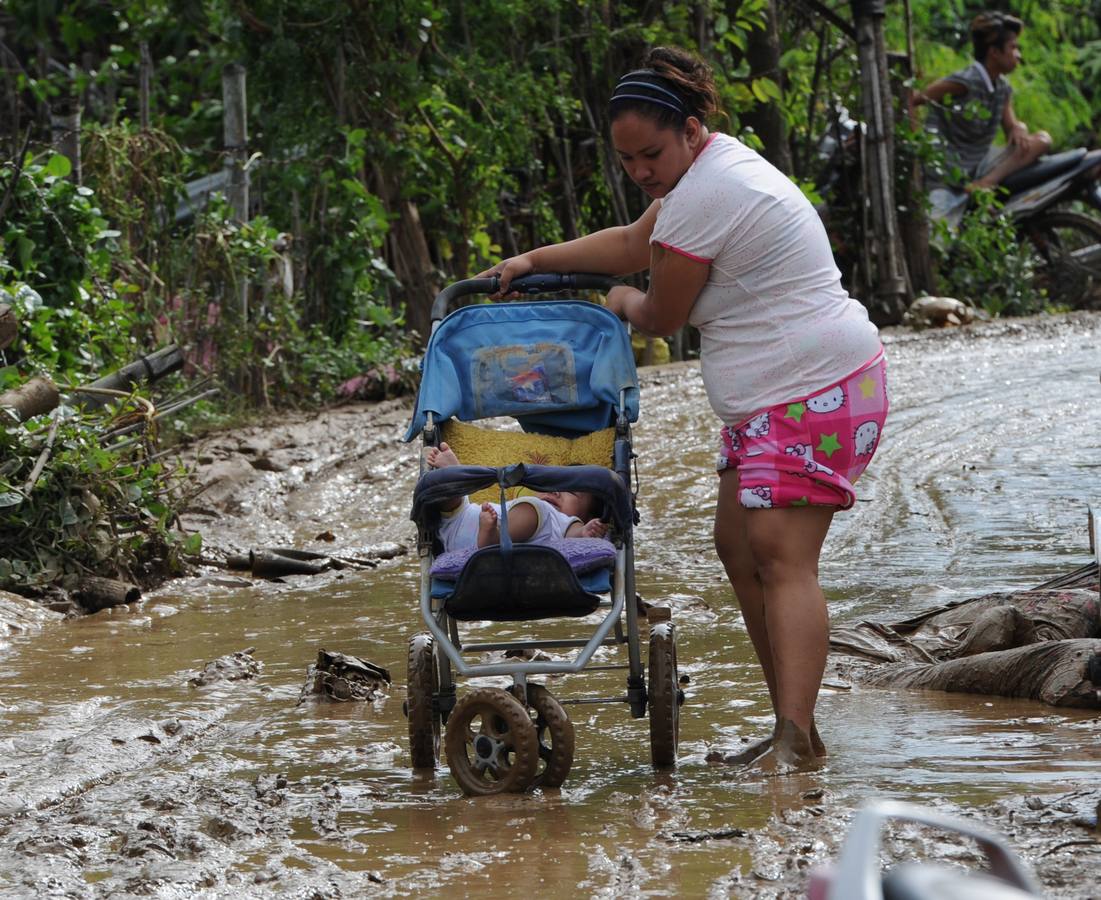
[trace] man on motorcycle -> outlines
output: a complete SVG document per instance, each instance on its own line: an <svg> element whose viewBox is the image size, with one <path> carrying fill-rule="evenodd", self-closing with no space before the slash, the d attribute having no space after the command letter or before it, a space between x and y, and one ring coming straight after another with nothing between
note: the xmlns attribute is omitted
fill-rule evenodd
<svg viewBox="0 0 1101 900"><path fill-rule="evenodd" d="M968 194L975 189L995 187L1010 174L1033 162L1052 147L1051 137L1044 131L1030 133L1026 125L1015 117L1012 104L1012 89L1005 76L1015 70L1021 60L1018 38L1024 23L1016 17L997 11L982 13L975 17L970 28L975 60L971 65L940 79L924 89L910 94L911 117L921 105L931 105L926 127L938 136L945 149L949 168L959 167L967 180L963 185L944 183L933 172L928 175L933 218L943 218L962 213ZM992 146L999 126L1004 130L1007 142L1005 148Z"/></svg>

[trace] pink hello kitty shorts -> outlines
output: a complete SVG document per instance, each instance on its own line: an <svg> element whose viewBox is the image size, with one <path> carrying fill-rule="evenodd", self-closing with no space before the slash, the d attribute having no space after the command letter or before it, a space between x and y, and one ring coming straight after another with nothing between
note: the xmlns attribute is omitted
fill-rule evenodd
<svg viewBox="0 0 1101 900"><path fill-rule="evenodd" d="M717 468L720 473L728 468L737 469L739 477L739 501L746 508L775 508L819 505L849 509L856 501L853 484L869 464L878 446L889 407L886 389L886 362L882 352L877 357L837 383L806 398L768 408L736 426L723 426Z"/></svg>

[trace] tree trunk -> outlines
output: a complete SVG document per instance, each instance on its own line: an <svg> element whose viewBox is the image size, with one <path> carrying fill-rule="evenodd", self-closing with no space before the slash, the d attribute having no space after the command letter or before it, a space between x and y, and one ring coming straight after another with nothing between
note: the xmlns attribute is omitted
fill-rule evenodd
<svg viewBox="0 0 1101 900"><path fill-rule="evenodd" d="M787 138L786 129L780 105L776 101L763 104L758 104L751 110L739 116L743 124L752 127L764 145L763 156L784 174L790 176L793 170L791 150ZM760 30L756 29L749 32L746 53L751 79L768 77L782 87L782 74L780 68L780 47L776 0L769 0L766 15L766 27Z"/></svg>
<svg viewBox="0 0 1101 900"><path fill-rule="evenodd" d="M400 186L392 183L389 175L376 164L374 168L375 179L379 188L377 192L383 199L388 211L398 213L391 227L387 240L392 267L404 291L406 330L417 334L421 345L426 344L431 332L431 306L440 289L438 274L432 259L427 239L420 221L418 209L412 201L401 197Z"/></svg>
<svg viewBox="0 0 1101 900"><path fill-rule="evenodd" d="M0 304L0 350L10 346L15 340L18 334L18 320L14 312L8 304Z"/></svg>
<svg viewBox="0 0 1101 900"><path fill-rule="evenodd" d="M57 387L47 377L36 377L18 387L0 394L0 408L11 408L19 422L25 422L31 418L49 412L58 406L60 399Z"/></svg>

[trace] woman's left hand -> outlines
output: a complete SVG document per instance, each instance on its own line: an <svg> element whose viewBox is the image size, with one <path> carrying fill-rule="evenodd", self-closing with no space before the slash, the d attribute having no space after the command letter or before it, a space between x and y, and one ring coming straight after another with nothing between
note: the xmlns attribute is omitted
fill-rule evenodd
<svg viewBox="0 0 1101 900"><path fill-rule="evenodd" d="M621 319L627 320L626 308L631 295L637 295L641 298L645 297L644 293L633 287L626 285L617 285L609 290L606 296L606 307Z"/></svg>

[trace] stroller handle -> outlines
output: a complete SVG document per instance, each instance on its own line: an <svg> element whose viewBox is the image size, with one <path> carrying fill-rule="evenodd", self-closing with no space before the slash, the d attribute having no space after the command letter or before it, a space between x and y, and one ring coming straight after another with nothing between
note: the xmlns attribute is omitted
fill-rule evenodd
<svg viewBox="0 0 1101 900"><path fill-rule="evenodd" d="M597 290L605 292L620 282L613 276L601 274L581 273L545 273L529 275L514 279L510 285L509 291L533 295L568 290ZM433 327L446 316L449 306L454 299L471 294L493 294L499 290L499 276L469 279L456 282L446 287L436 297L431 308L431 322Z"/></svg>

